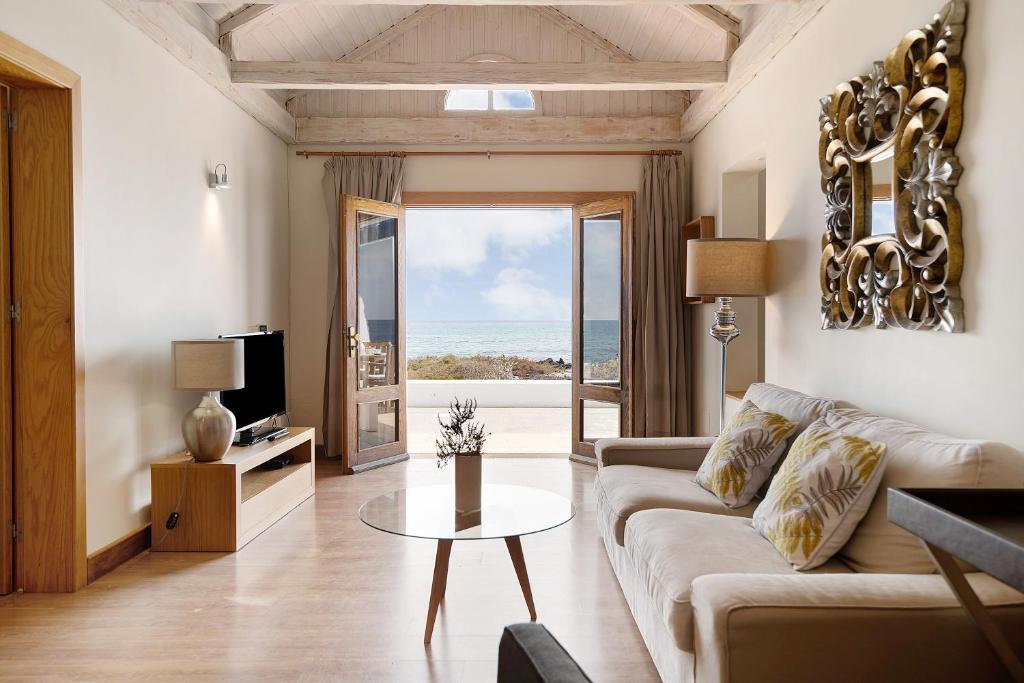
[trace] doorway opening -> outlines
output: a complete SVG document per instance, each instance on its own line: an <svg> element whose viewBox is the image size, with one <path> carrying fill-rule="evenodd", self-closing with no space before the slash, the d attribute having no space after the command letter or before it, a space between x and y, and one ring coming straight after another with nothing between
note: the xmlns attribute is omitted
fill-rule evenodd
<svg viewBox="0 0 1024 683"><path fill-rule="evenodd" d="M545 417L505 411L499 438L485 446L485 454L549 454L595 464L595 439L631 434L631 360L632 193L420 193L406 192L402 206L343 194L340 205L339 300L342 366L342 449L345 471L355 473L403 461L413 454L433 454L437 417L453 399L475 398L483 408L544 408ZM480 396L492 391L543 392L555 406L529 396L519 399L524 405L507 405L512 399L498 397L490 407ZM412 374L418 382L505 382L498 387L478 385L471 395L459 391L467 385L417 385L409 392ZM411 297L418 330L410 332L407 299ZM406 266L407 253L416 261L412 276ZM462 278L482 273L485 280L460 282ZM434 398L421 400L419 392L433 390ZM430 281L431 270L447 272ZM499 257L492 263L487 262L494 248ZM468 291L480 299L459 299ZM475 253L476 261L466 266L465 259Z"/></svg>
<svg viewBox="0 0 1024 683"><path fill-rule="evenodd" d="M415 455L433 454L439 418L444 416L452 399L477 401L477 419L486 425L488 454L566 457L572 446L572 354L573 219L571 207L432 207L406 208L407 254L407 333L409 453Z"/></svg>

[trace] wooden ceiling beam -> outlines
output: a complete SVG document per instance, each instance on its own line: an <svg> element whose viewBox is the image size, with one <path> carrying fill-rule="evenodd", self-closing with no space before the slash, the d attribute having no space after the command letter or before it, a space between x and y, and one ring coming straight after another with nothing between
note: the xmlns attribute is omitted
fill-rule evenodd
<svg viewBox="0 0 1024 683"><path fill-rule="evenodd" d="M565 31L575 36L616 61L627 62L640 61L630 53L565 14L554 7L548 6L536 6L532 9Z"/></svg>
<svg viewBox="0 0 1024 683"><path fill-rule="evenodd" d="M171 4L128 0L103 0L123 18L142 32L262 124L286 142L293 142L295 134L295 119L267 93L232 85L228 57L201 31L189 22Z"/></svg>
<svg viewBox="0 0 1024 683"><path fill-rule="evenodd" d="M673 9L682 14L688 19L710 30L727 33L739 39L740 33L740 22L731 16L710 5L692 4L688 5L674 5Z"/></svg>
<svg viewBox="0 0 1024 683"><path fill-rule="evenodd" d="M568 5L627 5L640 4L655 5L706 4L706 0L599 0L559 0L555 2L541 4L561 6ZM282 5L323 4L342 5L387 4L394 5L422 5L424 0L377 0L369 4L364 0L275 0L269 4ZM447 5L513 5L536 6L539 0L450 0ZM716 4L724 6L754 4L779 5L792 5L802 0L717 0ZM200 3L208 2L208 0L177 0L181 2ZM144 0L144 2L163 2L166 0Z"/></svg>
<svg viewBox="0 0 1024 683"><path fill-rule="evenodd" d="M805 0L798 4L791 3L772 7L762 14L746 35L730 59L729 80L724 86L702 93L682 115L683 140L689 142L751 82L754 78L826 4L829 0Z"/></svg>
<svg viewBox="0 0 1024 683"><path fill-rule="evenodd" d="M247 25L262 17L261 22L270 19L281 10L283 6L264 3L250 3L219 22L218 29L219 37L222 37Z"/></svg>
<svg viewBox="0 0 1024 683"><path fill-rule="evenodd" d="M525 144L586 143L663 143L678 142L680 133L680 117L676 115L656 116L570 116L564 117L542 116L508 116L478 115L464 116L384 118L314 117L297 119L297 138L299 143L317 144L482 144L515 142Z"/></svg>
<svg viewBox="0 0 1024 683"><path fill-rule="evenodd" d="M586 44L605 54L614 61L627 62L639 62L638 58L584 25L554 7L546 6L532 6L533 10L565 31L579 38ZM686 105L690 100L690 93L686 91L667 91L670 95L682 99Z"/></svg>
<svg viewBox="0 0 1024 683"><path fill-rule="evenodd" d="M426 5L350 51L338 59L339 62L359 62L370 56L375 52L385 47L430 19L446 10L446 5Z"/></svg>
<svg viewBox="0 0 1024 683"><path fill-rule="evenodd" d="M566 91L585 90L617 91L636 90L687 90L702 89L726 83L728 62L616 62L584 63L528 62L440 62L434 63L378 62L343 63L335 62L277 62L239 61L231 63L232 80L234 84L265 89L429 90L460 88L497 88Z"/></svg>

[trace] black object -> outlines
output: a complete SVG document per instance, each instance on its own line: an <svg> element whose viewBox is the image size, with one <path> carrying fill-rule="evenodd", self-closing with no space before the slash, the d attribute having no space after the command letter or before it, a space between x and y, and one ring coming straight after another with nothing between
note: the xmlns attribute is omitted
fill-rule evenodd
<svg viewBox="0 0 1024 683"><path fill-rule="evenodd" d="M499 644L497 683L592 683L590 679L564 648L542 624L530 623L506 625Z"/></svg>
<svg viewBox="0 0 1024 683"><path fill-rule="evenodd" d="M164 527L168 530L175 528L179 519L179 514L176 510L169 515Z"/></svg>
<svg viewBox="0 0 1024 683"><path fill-rule="evenodd" d="M280 470L292 462L292 456L286 453L275 457L267 461L261 465L261 469L272 470Z"/></svg>
<svg viewBox="0 0 1024 683"><path fill-rule="evenodd" d="M258 432L254 429L248 429L240 431L234 444L238 446L252 446L265 440L272 441L288 434L288 427L279 427L262 433Z"/></svg>
<svg viewBox="0 0 1024 683"><path fill-rule="evenodd" d="M220 335L225 339L242 339L244 351L244 388L221 392L221 403L235 415L238 430L243 432L252 430L267 420L284 413L286 409L285 368L285 346L284 331Z"/></svg>

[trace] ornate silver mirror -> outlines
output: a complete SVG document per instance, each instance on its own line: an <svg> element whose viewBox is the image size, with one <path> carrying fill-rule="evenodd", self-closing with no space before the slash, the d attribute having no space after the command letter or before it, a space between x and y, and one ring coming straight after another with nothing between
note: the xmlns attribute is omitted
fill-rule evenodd
<svg viewBox="0 0 1024 683"><path fill-rule="evenodd" d="M960 207L953 193L962 169L954 150L962 124L962 104L965 78L961 52L966 16L965 0L952 0L923 28L909 32L883 62L876 62L871 73L837 85L833 94L821 99L819 158L822 175L821 186L826 198L826 226L820 270L822 327L846 329L868 325L963 332L964 320L959 285L963 256Z"/></svg>

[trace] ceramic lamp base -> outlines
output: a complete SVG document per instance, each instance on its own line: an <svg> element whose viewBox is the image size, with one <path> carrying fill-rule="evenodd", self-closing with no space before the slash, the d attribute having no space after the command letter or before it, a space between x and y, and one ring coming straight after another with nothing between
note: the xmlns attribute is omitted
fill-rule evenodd
<svg viewBox="0 0 1024 683"><path fill-rule="evenodd" d="M224 458L233 441L236 427L235 416L220 403L215 393L211 392L205 396L197 407L185 415L182 422L182 432L186 446L190 454L198 461L215 461Z"/></svg>

